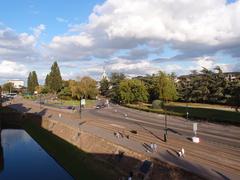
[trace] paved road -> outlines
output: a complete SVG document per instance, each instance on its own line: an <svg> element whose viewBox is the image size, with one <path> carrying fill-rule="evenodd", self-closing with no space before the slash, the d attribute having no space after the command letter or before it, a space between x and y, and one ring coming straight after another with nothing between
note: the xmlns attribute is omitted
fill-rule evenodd
<svg viewBox="0 0 240 180"><path fill-rule="evenodd" d="M159 115L152 113L135 110L116 105L111 105L111 108L106 108L98 110L89 110L86 113L89 117L94 118L99 118L111 120L117 122L122 122L138 124L147 127L155 129L163 132L165 128L165 119L164 115ZM203 122L198 122L198 129L197 134L201 139L201 141L205 141L209 143L217 144L221 144L221 145L240 148L240 128L235 126L226 126ZM193 121L188 121L184 118L171 116L167 116L167 122L168 132L171 133L177 134L186 138L190 138L194 135L193 130Z"/></svg>
<svg viewBox="0 0 240 180"><path fill-rule="evenodd" d="M192 128L192 122L186 120L178 117L168 116L168 142L166 143L162 141L165 127L164 116L151 113L142 112L112 104L110 108L83 110L81 122L87 120L89 126L101 135L107 138L103 130L106 132L123 132L130 135L131 139L141 144L153 142L157 143L161 150L157 156L157 158L194 171L200 171L202 175L207 170L208 173L214 173L218 175L219 179L225 179L229 178L234 179L240 179L240 159L239 155L240 151L240 128L233 126L226 126L209 123L199 123L198 128L198 135L202 141L198 144L195 144L187 139L193 135ZM39 114L44 116L59 120L72 126L78 126L80 121L78 115L69 110L62 110L50 107L42 107L40 110L40 106L30 101L17 98L10 106L23 112L39 112ZM186 154L184 161L176 157L176 151L182 147L184 147ZM138 134L131 134L130 130L137 130ZM61 118L57 117L59 113L63 114ZM139 147L135 146L138 151ZM129 143L125 145L129 146Z"/></svg>

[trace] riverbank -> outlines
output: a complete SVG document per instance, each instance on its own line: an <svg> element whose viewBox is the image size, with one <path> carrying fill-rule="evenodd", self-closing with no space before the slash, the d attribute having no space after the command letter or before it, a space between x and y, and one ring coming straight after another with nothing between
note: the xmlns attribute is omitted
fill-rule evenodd
<svg viewBox="0 0 240 180"><path fill-rule="evenodd" d="M92 155L80 150L75 146L71 144L56 136L50 132L42 128L40 128L35 124L29 121L25 121L23 128L32 136L33 140L34 139L55 159L57 160L59 164L63 167L76 179L117 179L121 174L115 170L112 166L106 163L96 160Z"/></svg>

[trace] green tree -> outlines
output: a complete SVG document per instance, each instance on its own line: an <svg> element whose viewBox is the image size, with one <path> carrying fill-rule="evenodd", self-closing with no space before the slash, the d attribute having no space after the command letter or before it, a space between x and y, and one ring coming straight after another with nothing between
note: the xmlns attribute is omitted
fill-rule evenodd
<svg viewBox="0 0 240 180"><path fill-rule="evenodd" d="M2 92L3 91L11 93L9 92L13 91L14 87L14 84L10 82L3 84Z"/></svg>
<svg viewBox="0 0 240 180"><path fill-rule="evenodd" d="M55 92L55 93L60 91L62 87L62 79L59 67L56 61L52 64L51 71L49 75L47 76L45 81L46 85L48 85L51 91Z"/></svg>
<svg viewBox="0 0 240 180"><path fill-rule="evenodd" d="M112 100L116 102L120 102L121 101L121 97L119 87L121 81L125 79L125 75L122 73L112 73L110 77L110 96Z"/></svg>
<svg viewBox="0 0 240 180"><path fill-rule="evenodd" d="M229 104L233 106L237 112L240 110L238 110L240 107L240 80L236 80L232 82L231 85L230 94L231 92L231 98L229 100Z"/></svg>
<svg viewBox="0 0 240 180"><path fill-rule="evenodd" d="M78 99L80 99L80 97L88 98L91 99L95 99L98 93L97 86L97 82L93 79L91 77L85 76L80 81L76 81L72 80L69 82L69 86L71 90L72 94L72 97L74 97Z"/></svg>
<svg viewBox="0 0 240 180"><path fill-rule="evenodd" d="M119 87L120 92L120 96L123 103L129 103L142 102L146 102L148 99L148 93L145 87L143 82L137 79L125 79L120 82L120 89Z"/></svg>
<svg viewBox="0 0 240 180"><path fill-rule="evenodd" d="M28 88L27 86L28 89L29 94L30 93L34 93L36 87L39 86L37 75L35 71L31 71L33 72L30 72L28 77L27 84Z"/></svg>
<svg viewBox="0 0 240 180"><path fill-rule="evenodd" d="M110 81L109 83L108 79L104 78L100 81L100 88L99 88L101 95L105 96L109 96L109 95Z"/></svg>
<svg viewBox="0 0 240 180"><path fill-rule="evenodd" d="M163 72L160 71L156 77L156 82L155 84L156 88L156 92L157 91L159 95L159 99L163 100L164 102L168 101L172 101L177 99L177 93L175 84L173 79L168 75Z"/></svg>
<svg viewBox="0 0 240 180"><path fill-rule="evenodd" d="M144 84L147 90L149 95L149 100L148 98L149 102L151 102L159 98L159 94L157 90L156 92L156 76L154 73L153 75L141 76L139 76L133 79L138 79L144 82Z"/></svg>

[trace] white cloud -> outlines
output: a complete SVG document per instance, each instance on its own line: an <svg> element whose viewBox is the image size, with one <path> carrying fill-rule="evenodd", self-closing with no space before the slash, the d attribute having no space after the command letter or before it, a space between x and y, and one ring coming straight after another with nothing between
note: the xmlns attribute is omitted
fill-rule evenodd
<svg viewBox="0 0 240 180"><path fill-rule="evenodd" d="M151 74L155 73L160 70L160 69L154 66L150 61L146 60L133 61L125 59L115 58L117 59L114 59L105 63L105 67L108 72L120 72L130 75L128 76L133 76L142 75Z"/></svg>
<svg viewBox="0 0 240 180"><path fill-rule="evenodd" d="M12 61L6 60L4 60L0 62L0 70L1 68L0 74L0 78L6 79L7 78L24 78L27 76L28 70L26 66L22 64L17 63Z"/></svg>
<svg viewBox="0 0 240 180"><path fill-rule="evenodd" d="M181 55L176 57L182 59L187 57L194 58L205 55L212 55L221 50L226 52L235 56L240 56L235 47L240 46L240 1L228 5L225 0L202 0L200 3L194 0L180 0L176 1L172 0L107 0L101 5L97 5L89 17L89 22L86 24L75 24L69 26L69 33L74 32L79 32L79 34L58 36L53 38L49 46L45 46L49 49L50 54L52 53L62 59L73 59L77 60L86 59L93 57L102 58L112 58L120 51L124 49L133 50L142 45L149 49L155 48L159 51L154 51L159 56L165 43L170 43L175 50L179 50ZM138 59L139 53L132 53L130 59ZM152 51L144 53L142 58L146 58ZM62 57L63 51L68 56ZM127 58L127 55L121 57Z"/></svg>
<svg viewBox="0 0 240 180"><path fill-rule="evenodd" d="M68 21L68 20L61 17L56 17L56 20L61 23L67 23Z"/></svg>
<svg viewBox="0 0 240 180"><path fill-rule="evenodd" d="M40 24L40 25L34 28L33 27L34 35L37 39L46 28L44 24Z"/></svg>

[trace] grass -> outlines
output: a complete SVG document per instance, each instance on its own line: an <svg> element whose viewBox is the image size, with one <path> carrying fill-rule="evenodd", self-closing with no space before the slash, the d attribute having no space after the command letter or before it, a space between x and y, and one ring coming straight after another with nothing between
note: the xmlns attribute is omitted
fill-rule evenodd
<svg viewBox="0 0 240 180"><path fill-rule="evenodd" d="M93 155L80 150L75 146L71 144L56 136L50 132L42 128L41 128L29 121L25 121L24 125L24 129L55 159L72 175L74 179L117 179L119 176L119 174L111 165L96 159Z"/></svg>
<svg viewBox="0 0 240 180"><path fill-rule="evenodd" d="M61 101L63 106L79 106L80 102L79 100L63 100ZM86 107L92 107L96 104L96 100L91 100L87 99L86 102Z"/></svg>
<svg viewBox="0 0 240 180"><path fill-rule="evenodd" d="M185 106L193 107L202 108L213 109L222 110L231 111L235 111L235 109L233 108L230 107L232 106L224 105L214 104L210 104L194 103L178 102L170 102L166 104L172 106L176 106L187 107Z"/></svg>
<svg viewBox="0 0 240 180"><path fill-rule="evenodd" d="M168 111L174 111L172 112L182 113L186 114L187 111L189 114L189 118L195 119L206 120L210 122L214 122L228 124L236 125L240 126L240 113L238 112L229 111L223 110L206 108L188 107L188 108L180 106L173 106L167 105L166 107Z"/></svg>
<svg viewBox="0 0 240 180"><path fill-rule="evenodd" d="M165 105L166 111L167 114L172 115L178 116L185 117L187 112L189 113L189 119L206 120L204 121L215 122L225 124L235 125L240 126L240 113L238 112L231 111L227 110L219 109L212 108L210 104L210 106L203 104L197 104L197 107L194 103L195 106L191 106L191 104L188 105L188 108L186 108L186 102L184 107L183 103L179 105L180 104L173 102L175 103L169 103ZM136 109L155 113L163 114L165 113L163 109L154 109L148 104L144 104L140 106L139 105L127 104L126 107L128 107Z"/></svg>

